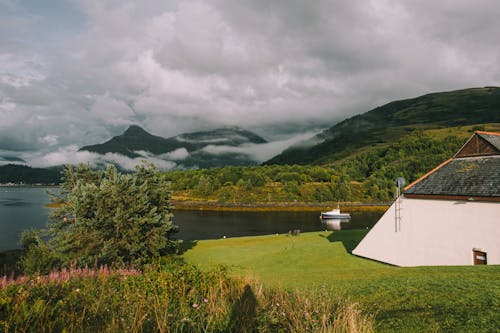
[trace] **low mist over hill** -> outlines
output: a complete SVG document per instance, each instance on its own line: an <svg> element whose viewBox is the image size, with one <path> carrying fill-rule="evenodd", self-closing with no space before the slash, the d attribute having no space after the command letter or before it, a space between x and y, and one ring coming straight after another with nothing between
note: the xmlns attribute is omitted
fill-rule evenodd
<svg viewBox="0 0 500 333"><path fill-rule="evenodd" d="M330 162L346 157L365 147L388 144L417 129L445 128L454 126L500 122L500 87L484 87L429 94L416 98L392 102L360 115L349 118L335 125L321 133L311 140L291 147L282 153L266 162L265 164L318 164Z"/></svg>
<svg viewBox="0 0 500 333"><path fill-rule="evenodd" d="M266 140L256 134L238 127L227 127L213 130L181 134L173 137L167 138L150 134L139 126L133 124L124 133L111 139L105 143L82 147L79 151L87 151L101 154L114 153L123 155L130 158L142 158L147 159L152 157L173 162L182 167L187 168L197 167L201 168L218 167L229 165L257 165L257 161L245 153L244 145L265 144ZM235 147L243 148L236 152Z"/></svg>
<svg viewBox="0 0 500 333"><path fill-rule="evenodd" d="M409 141L406 136L423 131L438 130L438 141L443 139L446 135L455 137L455 141L459 142L475 129L484 129L485 124L500 123L500 87L484 87L429 94L416 98L392 102L365 113L347 119L311 138L310 136L295 137L291 140L268 142L258 135L238 127L226 127L209 131L186 133L167 138L151 134L137 125L131 126L121 134L101 144L85 146L77 151L60 151L44 155L45 160L52 162L44 165L55 166L70 163L89 163L97 167L112 163L125 170L132 170L145 159L153 163L162 170L208 168L230 166L255 166L267 160L264 164L305 165L331 164L351 158L357 158L366 153L379 157L375 159L383 159L383 151L390 146L392 150L397 151L396 143ZM4 169L4 173L11 175L3 181L21 182L25 178L38 182L39 177L26 176L26 169L11 166ZM14 161L9 157L3 159L4 164L31 164L22 160ZM417 159L424 158L419 151L412 151L407 154ZM355 175L354 169L351 177L362 179ZM18 178L16 174L25 174ZM468 127L462 130L459 126ZM492 125L487 128L497 128ZM450 151L457 148L453 146Z"/></svg>

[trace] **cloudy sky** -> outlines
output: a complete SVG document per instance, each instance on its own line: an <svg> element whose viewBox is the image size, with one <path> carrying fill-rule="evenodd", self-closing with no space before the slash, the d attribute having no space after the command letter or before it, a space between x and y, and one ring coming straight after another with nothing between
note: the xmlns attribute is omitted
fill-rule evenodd
<svg viewBox="0 0 500 333"><path fill-rule="evenodd" d="M500 7L495 0L392 1L388 0L317 0L313 1L279 0L240 1L236 0L140 0L0 0L0 155L21 157L39 165L61 162L57 158L68 156L80 146L102 142L122 132L131 124L138 124L155 134L167 137L183 132L235 125L255 131L270 140L287 140L296 135L304 136L352 115L364 112L392 100L415 97L429 92L500 84ZM60 154L48 163L46 155Z"/></svg>

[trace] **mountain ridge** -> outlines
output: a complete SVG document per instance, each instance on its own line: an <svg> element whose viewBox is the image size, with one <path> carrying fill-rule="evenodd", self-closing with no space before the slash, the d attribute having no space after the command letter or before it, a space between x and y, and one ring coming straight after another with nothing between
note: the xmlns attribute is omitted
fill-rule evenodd
<svg viewBox="0 0 500 333"><path fill-rule="evenodd" d="M311 146L300 147L300 144L289 148L263 164L318 164L331 162L343 158L364 147L380 144L387 144L415 130L437 128L493 122L500 122L500 87L485 87L483 88L473 88L444 92L432 93L413 98L390 102L362 114L356 115L340 122L322 132L312 139L320 142Z"/></svg>
<svg viewBox="0 0 500 333"><path fill-rule="evenodd" d="M168 160L179 161L185 167L213 167L229 165L256 165L257 163L243 153L236 153L232 152L220 153L215 156L202 149L211 146L225 146L236 147L246 143L251 144L259 144L268 143L265 139L254 133L235 126L220 128L208 131L203 131L184 133L167 138L151 134L137 125L131 125L120 135L114 137L104 143L85 146L79 149L79 151L88 151L101 154L112 153L120 154L131 158L146 157L142 152L148 152L156 156L162 156L164 159L169 154L182 150L180 156L170 155Z"/></svg>

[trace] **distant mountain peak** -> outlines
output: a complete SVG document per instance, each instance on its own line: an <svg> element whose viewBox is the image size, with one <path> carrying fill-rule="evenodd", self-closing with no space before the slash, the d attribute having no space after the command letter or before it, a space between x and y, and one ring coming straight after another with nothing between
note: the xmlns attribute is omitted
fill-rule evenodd
<svg viewBox="0 0 500 333"><path fill-rule="evenodd" d="M141 127L137 125L130 125L126 131L121 135L126 136L130 136L147 135L152 135L149 133Z"/></svg>
<svg viewBox="0 0 500 333"><path fill-rule="evenodd" d="M267 143L264 139L254 133L235 126L197 132L185 133L169 138L154 135L149 133L138 125L131 125L120 135L114 137L104 143L82 147L80 150L90 151L101 154L115 153L134 158L142 157L147 158L149 152L161 159L174 160L185 167L209 167L231 165L255 165L257 162L243 152L239 153L218 151L211 152L204 149L210 146L225 146L236 147L246 144L256 144ZM180 159L175 152L181 149L185 152Z"/></svg>

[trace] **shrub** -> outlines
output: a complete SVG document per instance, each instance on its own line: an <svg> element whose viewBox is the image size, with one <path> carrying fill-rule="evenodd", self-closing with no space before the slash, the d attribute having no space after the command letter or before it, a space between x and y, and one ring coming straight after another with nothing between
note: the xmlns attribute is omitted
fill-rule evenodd
<svg viewBox="0 0 500 333"><path fill-rule="evenodd" d="M137 267L142 267L153 259L175 249L175 242L169 238L176 229L171 220L172 216L170 202L170 185L156 171L153 165L139 166L134 174L120 174L114 166L108 166L105 171L95 171L86 166L81 165L76 168L69 166L64 173L61 194L54 197L54 201L64 202L52 211L47 229L42 231L42 237L26 237L27 253L23 260L27 272L39 271L44 272L51 269L53 263L59 261L61 265L92 266L106 264L122 267L131 264ZM49 254L52 259L47 262L36 261L36 257L43 254Z"/></svg>

